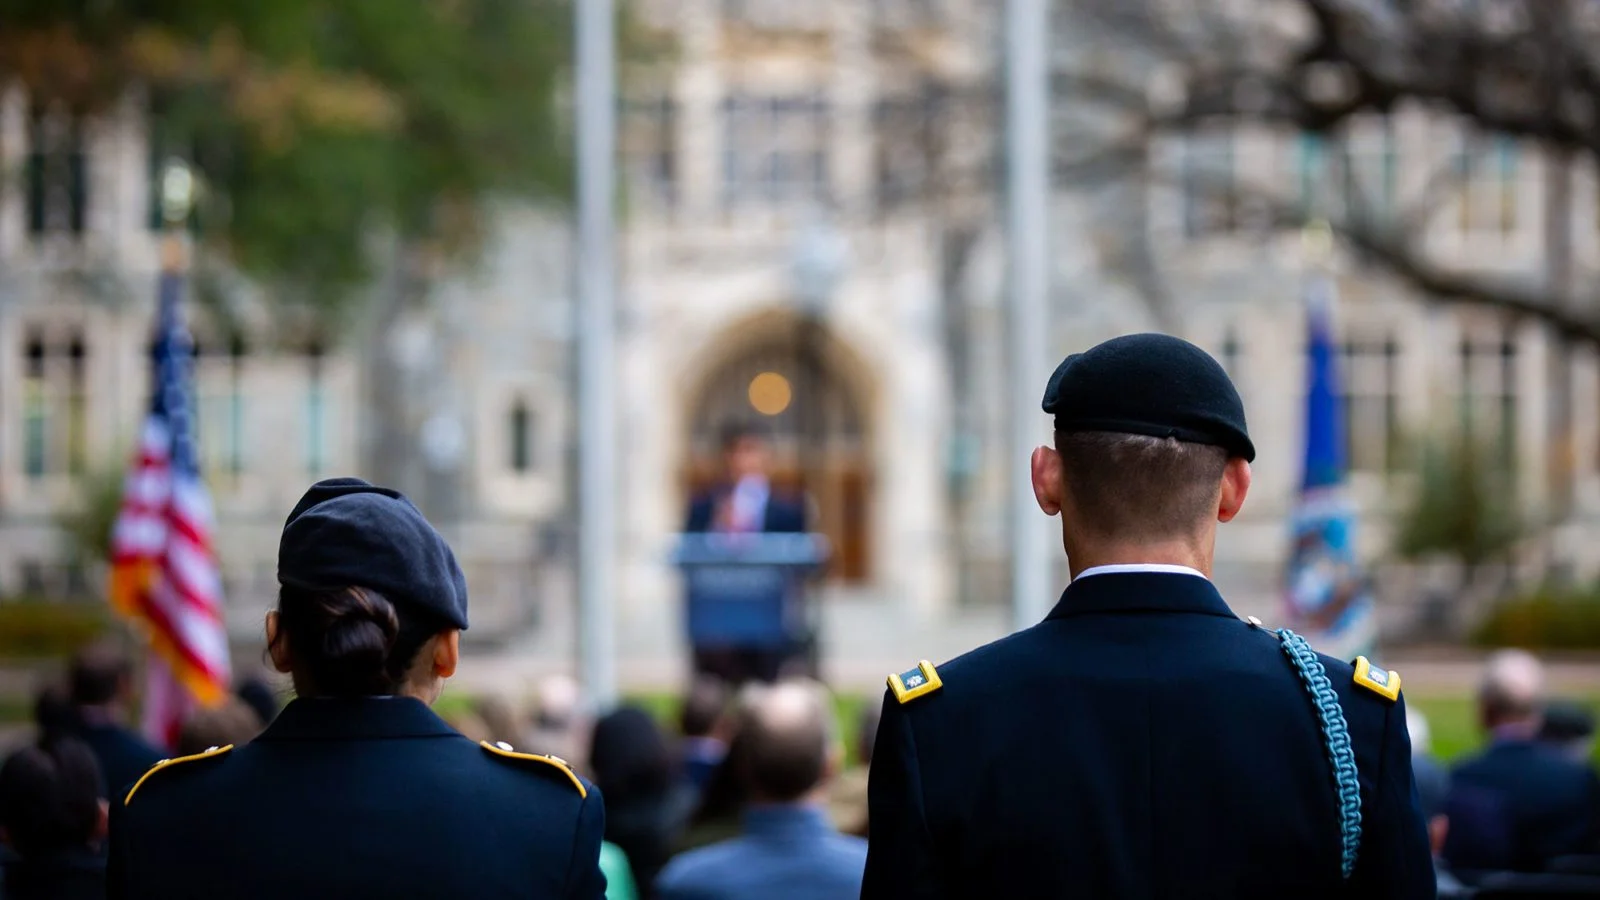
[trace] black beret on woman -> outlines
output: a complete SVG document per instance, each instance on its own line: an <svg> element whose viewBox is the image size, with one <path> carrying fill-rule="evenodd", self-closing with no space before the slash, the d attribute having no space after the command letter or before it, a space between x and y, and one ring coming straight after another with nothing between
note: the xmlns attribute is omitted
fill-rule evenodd
<svg viewBox="0 0 1600 900"><path fill-rule="evenodd" d="M403 495L353 478L316 483L289 515L279 547L279 604L266 618L267 649L275 667L292 676L296 697L260 736L243 747L218 749L157 765L122 796L113 798L109 871L112 898L255 898L538 897L599 900L606 890L598 862L605 820L600 793L559 760L469 741L429 709L459 660L459 632L467 627L466 583L449 546Z"/></svg>

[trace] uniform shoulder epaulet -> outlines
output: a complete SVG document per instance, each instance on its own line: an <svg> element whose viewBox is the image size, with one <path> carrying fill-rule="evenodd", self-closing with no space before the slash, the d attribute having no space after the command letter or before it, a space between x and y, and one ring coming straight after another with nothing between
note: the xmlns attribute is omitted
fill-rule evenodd
<svg viewBox="0 0 1600 900"><path fill-rule="evenodd" d="M582 798L587 798L587 791L582 781L565 760L552 756L537 754L517 752L507 742L498 742L480 741L480 746L494 755L502 758L537 762L555 769L565 776L576 789Z"/></svg>
<svg viewBox="0 0 1600 900"><path fill-rule="evenodd" d="M1353 661L1354 671L1353 679L1355 684L1379 695L1392 702L1398 699L1401 687L1401 678L1398 672L1376 667L1364 656L1359 656Z"/></svg>
<svg viewBox="0 0 1600 900"><path fill-rule="evenodd" d="M888 675L888 685L898 702L902 704L936 691L942 687L942 682L932 663L922 659L916 667L905 672Z"/></svg>
<svg viewBox="0 0 1600 900"><path fill-rule="evenodd" d="M134 796L145 782L158 772L188 762L219 757L232 750L233 744L219 747L214 746L200 753L173 758L160 760L134 783L124 798L124 806L130 804Z"/></svg>

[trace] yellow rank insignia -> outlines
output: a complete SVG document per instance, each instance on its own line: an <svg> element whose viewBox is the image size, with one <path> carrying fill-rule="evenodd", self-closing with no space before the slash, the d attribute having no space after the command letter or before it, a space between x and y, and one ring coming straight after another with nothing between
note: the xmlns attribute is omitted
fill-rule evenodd
<svg viewBox="0 0 1600 900"><path fill-rule="evenodd" d="M942 686L942 682L933 665L924 659L912 670L888 676L888 686L899 703L904 704L914 699L939 690Z"/></svg>
<svg viewBox="0 0 1600 900"><path fill-rule="evenodd" d="M1401 677L1398 672L1374 667L1366 657L1360 655L1354 662L1354 683L1391 701L1397 700L1401 689Z"/></svg>
<svg viewBox="0 0 1600 900"><path fill-rule="evenodd" d="M575 787L582 798L587 798L587 792L581 779L575 774L570 766L565 760L552 756L518 752L514 751L511 745L503 741L499 742L480 741L480 746L494 755L508 759L532 761L544 764L559 770Z"/></svg>
<svg viewBox="0 0 1600 900"><path fill-rule="evenodd" d="M124 799L124 806L128 805L142 785L152 776L161 771L183 763L220 756L232 750L233 744L219 747L214 746L200 753L168 759L163 759L159 761L136 781L130 789Z"/></svg>

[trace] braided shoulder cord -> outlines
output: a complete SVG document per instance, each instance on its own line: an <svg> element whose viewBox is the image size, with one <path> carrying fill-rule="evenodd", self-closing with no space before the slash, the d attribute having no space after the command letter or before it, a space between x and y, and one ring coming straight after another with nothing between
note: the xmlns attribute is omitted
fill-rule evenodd
<svg viewBox="0 0 1600 900"><path fill-rule="evenodd" d="M1355 756L1346 721L1340 703L1322 662L1304 638L1287 629L1276 631L1283 649L1295 667L1311 695L1319 717L1339 797L1342 850L1341 869L1343 877L1348 879L1353 871L1359 850L1362 828L1361 798Z"/></svg>

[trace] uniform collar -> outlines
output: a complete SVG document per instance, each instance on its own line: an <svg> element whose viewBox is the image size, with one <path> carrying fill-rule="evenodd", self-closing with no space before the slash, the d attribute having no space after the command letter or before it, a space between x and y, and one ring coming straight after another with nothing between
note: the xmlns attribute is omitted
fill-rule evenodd
<svg viewBox="0 0 1600 900"><path fill-rule="evenodd" d="M1069 585L1047 619L1054 619L1089 613L1154 612L1191 613L1237 618L1210 581L1192 570L1185 572L1141 570L1106 572L1094 572L1094 577L1083 578L1083 573Z"/></svg>
<svg viewBox="0 0 1600 900"><path fill-rule="evenodd" d="M418 699L407 697L357 699L302 698L291 701L256 740L263 741L337 740L452 736L459 734Z"/></svg>

